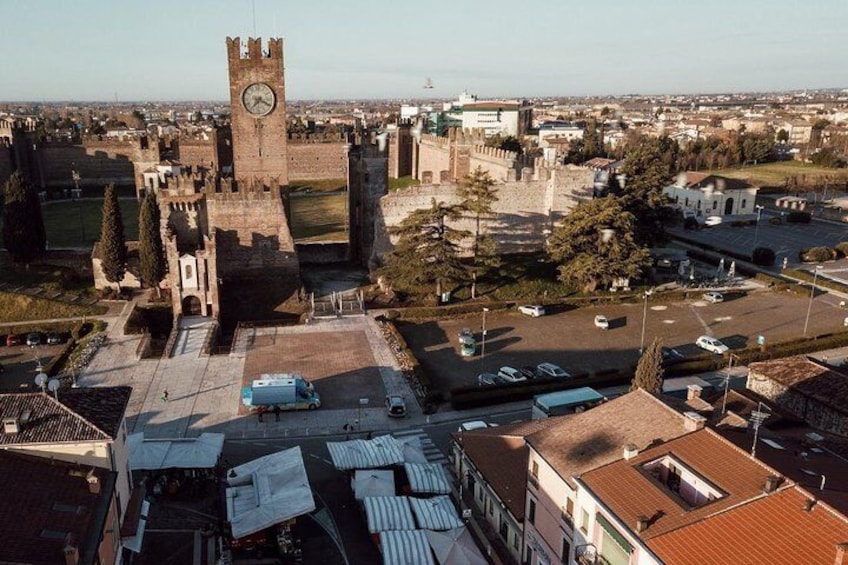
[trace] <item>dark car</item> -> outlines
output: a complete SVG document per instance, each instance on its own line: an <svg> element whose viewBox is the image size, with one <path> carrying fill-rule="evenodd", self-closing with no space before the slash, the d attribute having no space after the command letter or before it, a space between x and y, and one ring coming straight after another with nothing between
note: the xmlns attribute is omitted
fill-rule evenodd
<svg viewBox="0 0 848 565"><path fill-rule="evenodd" d="M386 396L385 405L388 416L393 417L405 417L407 414L406 404L403 398L399 396L394 395L392 396Z"/></svg>
<svg viewBox="0 0 848 565"><path fill-rule="evenodd" d="M41 345L42 341L42 337L40 333L33 332L26 335L26 345L31 347Z"/></svg>
<svg viewBox="0 0 848 565"><path fill-rule="evenodd" d="M47 334L46 341L47 345L53 345L65 343L66 339L63 335L59 333L52 332Z"/></svg>
<svg viewBox="0 0 848 565"><path fill-rule="evenodd" d="M477 379L478 383L478 386L486 386L490 385L503 384L509 382L504 378L500 375L492 373L485 372L478 375Z"/></svg>
<svg viewBox="0 0 848 565"><path fill-rule="evenodd" d="M19 345L23 344L23 337L19 335L13 334L9 334L6 338L6 345L11 347L12 346Z"/></svg>
<svg viewBox="0 0 848 565"><path fill-rule="evenodd" d="M677 363L682 361L686 358L682 353L675 349L667 347L662 347L662 358L664 364L672 364Z"/></svg>
<svg viewBox="0 0 848 565"><path fill-rule="evenodd" d="M523 366L518 369L527 379L533 379L537 377L536 368L532 366Z"/></svg>

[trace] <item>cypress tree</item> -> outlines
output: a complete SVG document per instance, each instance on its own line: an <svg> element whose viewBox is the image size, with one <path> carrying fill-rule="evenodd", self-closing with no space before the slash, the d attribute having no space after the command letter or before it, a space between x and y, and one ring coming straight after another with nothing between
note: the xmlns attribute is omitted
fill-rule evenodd
<svg viewBox="0 0 848 565"><path fill-rule="evenodd" d="M33 260L46 249L46 234L41 211L41 204L33 186L28 182L20 171L16 171L6 183L4 192L3 233L4 244L15 263L22 263L28 266Z"/></svg>
<svg viewBox="0 0 848 565"><path fill-rule="evenodd" d="M139 248L140 274L142 281L146 286L155 288L157 297L162 297L159 284L163 277L165 272L164 254L160 232L160 215L154 192L149 192L144 199L141 206L139 217Z"/></svg>
<svg viewBox="0 0 848 565"><path fill-rule="evenodd" d="M124 232L124 226L115 186L111 184L106 187L102 213L102 223L99 250L101 265L106 280L116 284L118 292L120 292L120 283L123 279L127 269L127 250Z"/></svg>
<svg viewBox="0 0 848 565"><path fill-rule="evenodd" d="M662 393L662 389L664 377L664 370L662 364L662 340L659 338L655 338L650 345L643 353L638 363L634 378L631 384L631 391L641 388L649 392L656 394Z"/></svg>

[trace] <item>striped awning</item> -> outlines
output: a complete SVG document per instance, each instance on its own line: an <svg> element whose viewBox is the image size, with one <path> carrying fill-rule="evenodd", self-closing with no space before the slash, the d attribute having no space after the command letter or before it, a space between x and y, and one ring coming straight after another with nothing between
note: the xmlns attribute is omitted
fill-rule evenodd
<svg viewBox="0 0 848 565"><path fill-rule="evenodd" d="M379 533L382 552L384 565L435 565L431 550L425 532L418 530L410 531L385 531Z"/></svg>
<svg viewBox="0 0 848 565"><path fill-rule="evenodd" d="M410 488L413 493L424 494L447 494L451 492L451 485L445 473L444 468L441 464L433 463L406 463L404 466L410 484Z"/></svg>
<svg viewBox="0 0 848 565"><path fill-rule="evenodd" d="M337 470L372 469L402 464L404 459L401 445L395 438L389 435L375 437L370 440L353 440L342 442L326 442L332 460Z"/></svg>
<svg viewBox="0 0 848 565"><path fill-rule="evenodd" d="M363 499L369 533L402 530L415 530L415 525L408 498L404 496L386 496L384 497L367 497Z"/></svg>
<svg viewBox="0 0 848 565"><path fill-rule="evenodd" d="M434 530L439 531L462 527L464 524L449 496L445 495L442 495L424 499L414 498L409 499L415 518L419 528L425 530Z"/></svg>

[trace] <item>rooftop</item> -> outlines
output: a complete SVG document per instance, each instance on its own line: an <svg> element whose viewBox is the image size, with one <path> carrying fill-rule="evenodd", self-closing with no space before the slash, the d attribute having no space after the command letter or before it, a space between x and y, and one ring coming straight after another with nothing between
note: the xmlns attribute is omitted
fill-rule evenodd
<svg viewBox="0 0 848 565"><path fill-rule="evenodd" d="M90 388L64 388L59 390L58 401L53 395L39 392L0 394L0 418L19 418L20 428L17 433L7 433L4 429L0 430L0 445L10 445L86 441L108 441L116 438L130 397L131 387L94 387Z"/></svg>
<svg viewBox="0 0 848 565"><path fill-rule="evenodd" d="M646 540L717 514L746 501L762 496L767 477L775 475L773 470L755 460L713 431L705 428L647 450L628 460L623 459L588 472L579 479L623 522L635 532L638 516L648 517L648 525L639 535ZM673 493L670 479L667 485L646 471L644 465L669 454L682 468L682 474L678 474L678 491ZM705 485L722 493L696 504L690 504L687 492ZM686 471L694 473L694 478L687 479Z"/></svg>
<svg viewBox="0 0 848 565"><path fill-rule="evenodd" d="M805 396L812 398L824 405L838 412L844 413L848 412L848 375L831 367L817 362L805 356L801 355L782 359L749 364L749 379L755 379L759 377L767 378Z"/></svg>
<svg viewBox="0 0 848 565"><path fill-rule="evenodd" d="M837 544L848 542L848 522L820 501L807 512L805 503L816 498L799 487L791 487L765 497L761 497L741 506L702 520L687 527L674 530L649 540L647 545L664 563L701 563L713 565L735 565L743 563L779 563L783 565L805 565L813 563L836 564ZM734 540L739 543L728 543L728 539Z"/></svg>
<svg viewBox="0 0 848 565"><path fill-rule="evenodd" d="M81 564L93 564L114 488L115 474L99 468L82 467L72 464L0 450L0 499L5 510L0 513L0 562L22 564L65 564L63 549L69 542L78 546ZM90 493L87 477L89 471L101 481L100 493Z"/></svg>
<svg viewBox="0 0 848 565"><path fill-rule="evenodd" d="M728 178L708 173L691 171L687 171L680 174L675 182L675 185L682 188L695 189L702 189L712 185L717 191L726 190L736 190L754 187L745 180Z"/></svg>
<svg viewBox="0 0 848 565"><path fill-rule="evenodd" d="M687 433L687 418L674 410L649 393L639 389L582 413L559 418L554 426L527 436L527 444L540 454L563 479L571 483L573 477L600 466L621 459L623 447L627 444L633 444L640 450L660 444Z"/></svg>

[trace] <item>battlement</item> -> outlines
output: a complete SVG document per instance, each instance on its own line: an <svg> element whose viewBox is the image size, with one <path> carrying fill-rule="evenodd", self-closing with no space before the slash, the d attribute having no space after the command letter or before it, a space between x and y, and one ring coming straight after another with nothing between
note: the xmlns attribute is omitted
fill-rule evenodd
<svg viewBox="0 0 848 565"><path fill-rule="evenodd" d="M262 38L248 38L246 44L243 49L240 37L230 38L226 38L228 57L231 64L237 60L242 60L246 59L253 60L274 59L279 60L283 60L283 38L272 38L268 40L267 46L267 50L262 51Z"/></svg>
<svg viewBox="0 0 848 565"><path fill-rule="evenodd" d="M491 147L483 145L475 145L472 149L472 155L493 158L508 161L518 161L518 154L515 152L494 147Z"/></svg>
<svg viewBox="0 0 848 565"><path fill-rule="evenodd" d="M307 144L330 143L339 143L347 141L345 137L342 133L328 134L290 134L287 136L289 141L295 144Z"/></svg>
<svg viewBox="0 0 848 565"><path fill-rule="evenodd" d="M432 145L437 145L442 147L446 147L450 144L450 139L446 137L442 137L430 134L421 134L421 143L426 143Z"/></svg>
<svg viewBox="0 0 848 565"><path fill-rule="evenodd" d="M479 128L464 128L454 127L448 129L448 139L454 141L459 144L470 145L483 145L485 142L485 131Z"/></svg>

